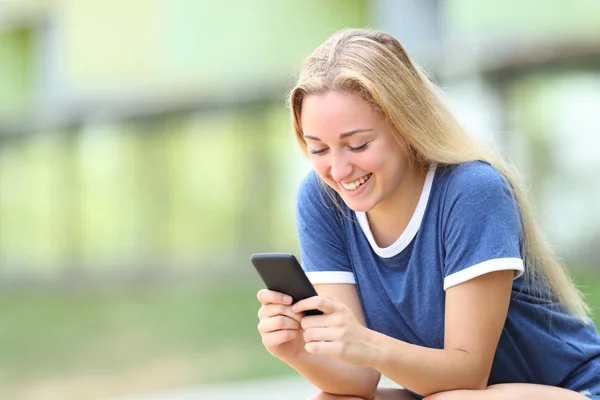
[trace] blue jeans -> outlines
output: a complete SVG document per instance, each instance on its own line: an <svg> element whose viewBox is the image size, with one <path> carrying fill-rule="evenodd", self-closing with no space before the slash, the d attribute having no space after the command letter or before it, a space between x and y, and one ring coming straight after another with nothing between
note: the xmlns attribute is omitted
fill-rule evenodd
<svg viewBox="0 0 600 400"><path fill-rule="evenodd" d="M591 386L580 392L582 394L593 400L600 400L600 383L595 383L597 384L592 384Z"/></svg>

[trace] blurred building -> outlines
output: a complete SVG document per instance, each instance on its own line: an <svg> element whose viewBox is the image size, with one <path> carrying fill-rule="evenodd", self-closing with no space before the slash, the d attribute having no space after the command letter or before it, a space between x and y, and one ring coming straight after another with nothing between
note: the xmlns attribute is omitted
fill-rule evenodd
<svg viewBox="0 0 600 400"><path fill-rule="evenodd" d="M399 38L414 56L433 73L447 95L447 101L464 126L474 135L496 146L524 174L524 182L537 206L539 219L557 253L574 267L596 268L600 259L600 180L596 179L600 171L600 140L595 133L600 127L600 27L596 22L600 14L600 2L589 0L522 1L484 2L472 0L387 1L372 1L377 25Z"/></svg>
<svg viewBox="0 0 600 400"><path fill-rule="evenodd" d="M259 249L291 246L294 242L293 222L295 186L299 165L285 161L298 154L291 139L284 104L286 91L293 79L292 69L328 34L345 26L360 26L366 22L365 2L359 1L306 1L200 2L191 0L93 1L12 1L0 3L0 271L8 280L42 278L76 279L92 275L111 273L126 276L185 273L231 265L233 261L248 263L248 253Z"/></svg>
<svg viewBox="0 0 600 400"><path fill-rule="evenodd" d="M452 109L469 129L484 140L495 141L510 159L520 166L538 204L542 219L557 250L578 265L597 261L600 230L599 140L595 134L600 122L599 70L600 66L600 3L594 0L480 2L475 0L412 0L296 1L256 0L251 2L176 0L83 1L77 0L12 0L0 2L0 274L2 283L35 280L77 280L91 277L148 279L195 275L236 274L247 269L247 255L254 251L295 251L294 200L297 183L307 168L292 140L284 100L300 62L319 43L339 28L369 25L387 30L401 40L412 55L435 75L446 92Z"/></svg>

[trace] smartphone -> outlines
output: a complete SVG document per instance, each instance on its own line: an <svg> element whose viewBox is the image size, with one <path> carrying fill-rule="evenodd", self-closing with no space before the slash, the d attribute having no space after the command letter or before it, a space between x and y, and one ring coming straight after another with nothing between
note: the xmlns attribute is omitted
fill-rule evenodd
<svg viewBox="0 0 600 400"><path fill-rule="evenodd" d="M317 292L307 277L298 261L292 254L280 253L260 253L251 255L251 261L260 276L268 289L286 294L292 297L292 304L309 297L317 296ZM308 310L303 314L308 315L320 315L323 313L319 310Z"/></svg>

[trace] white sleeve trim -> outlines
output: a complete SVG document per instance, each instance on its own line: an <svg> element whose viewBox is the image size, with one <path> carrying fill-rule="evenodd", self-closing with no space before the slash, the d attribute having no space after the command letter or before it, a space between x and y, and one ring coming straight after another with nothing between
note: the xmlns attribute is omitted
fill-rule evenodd
<svg viewBox="0 0 600 400"><path fill-rule="evenodd" d="M316 271L312 272L306 272L306 275L312 284L356 284L355 278L353 272L335 271Z"/></svg>
<svg viewBox="0 0 600 400"><path fill-rule="evenodd" d="M515 274L514 279L516 279L522 275L524 271L524 264L522 259L518 258L499 258L486 261L472 266L448 276L444 279L444 290L485 274L492 272L504 270L515 270Z"/></svg>

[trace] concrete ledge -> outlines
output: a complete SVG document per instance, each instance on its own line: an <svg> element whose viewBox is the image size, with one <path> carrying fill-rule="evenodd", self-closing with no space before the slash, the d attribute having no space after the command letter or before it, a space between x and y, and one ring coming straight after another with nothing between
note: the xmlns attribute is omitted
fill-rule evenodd
<svg viewBox="0 0 600 400"><path fill-rule="evenodd" d="M315 387L300 377L292 376L290 377L283 377L249 381L224 383L216 385L210 385L193 388L188 388L160 393L155 394L108 399L105 400L234 400L238 399L249 400L280 400L284 399L295 400L304 400L318 391ZM379 387L398 387L398 385L383 376Z"/></svg>

